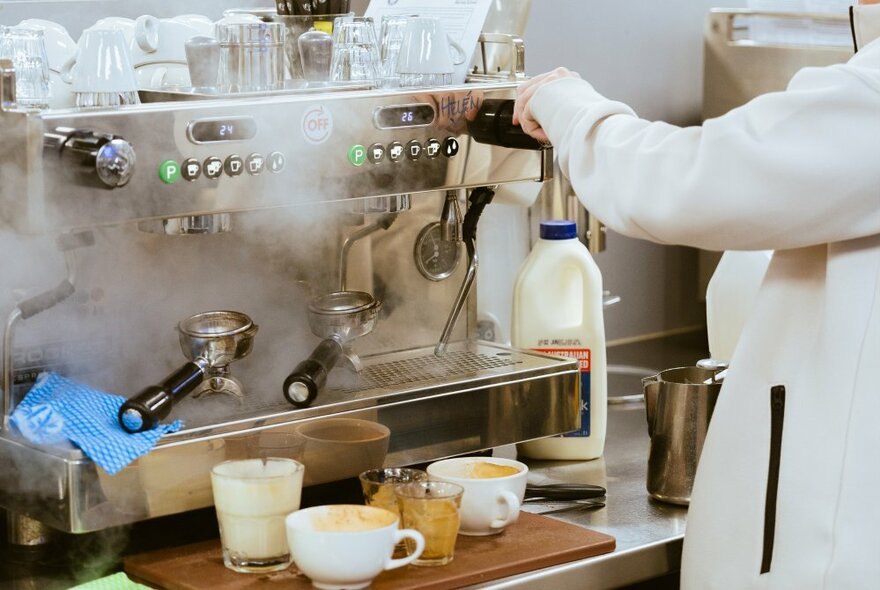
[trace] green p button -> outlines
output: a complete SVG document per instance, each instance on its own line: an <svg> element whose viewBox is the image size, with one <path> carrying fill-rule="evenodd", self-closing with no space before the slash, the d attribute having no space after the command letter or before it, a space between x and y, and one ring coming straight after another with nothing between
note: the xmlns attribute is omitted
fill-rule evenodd
<svg viewBox="0 0 880 590"><path fill-rule="evenodd" d="M363 166L367 158L367 149L362 145L356 144L351 146L348 152L348 158L351 164L357 167Z"/></svg>
<svg viewBox="0 0 880 590"><path fill-rule="evenodd" d="M167 160L161 163L158 172L160 179L167 184L172 184L179 180L181 173L180 165L175 160Z"/></svg>

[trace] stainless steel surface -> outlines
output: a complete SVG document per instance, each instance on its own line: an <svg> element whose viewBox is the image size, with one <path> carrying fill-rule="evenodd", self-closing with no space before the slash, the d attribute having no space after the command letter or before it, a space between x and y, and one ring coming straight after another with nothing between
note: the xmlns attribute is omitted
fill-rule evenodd
<svg viewBox="0 0 880 590"><path fill-rule="evenodd" d="M568 510L553 516L564 521L614 536L617 548L611 553L472 586L473 589L576 590L612 589L641 582L677 571L680 567L682 541L685 531L687 508L657 502L651 499L646 490L646 468L649 440L644 426L645 408L643 402L608 407L608 431L604 457L590 462L564 462L528 461L530 469L529 482L541 484L555 482L585 483L607 487L605 506L597 509ZM557 503L527 503L527 510L537 513L564 507Z"/></svg>
<svg viewBox="0 0 880 590"><path fill-rule="evenodd" d="M280 93L273 96L137 105L110 110L48 110L38 114L0 113L0 128L8 139L2 157L13 146L27 158L9 158L9 179L0 186L0 200L10 221L23 230L105 225L126 222L288 206L372 196L382 196L544 179L547 153L508 150L473 144L463 134L466 115L486 98L513 98L515 84L480 84L447 89L391 92L359 91L318 94ZM56 159L42 153L42 136L54 134L57 128L88 130L100 134L115 134L136 148L138 166L127 185L111 190L98 191ZM209 180L203 176L191 182L163 183L156 173L162 163L193 158L200 162L212 157L226 158L235 153L244 157L255 152L270 160L278 153L284 162L277 170ZM430 138L442 142L457 137L460 150L455 156L425 157L357 166L348 161L351 146L417 141L424 145ZM229 118L253 120L253 137L219 143L195 144L188 139L187 129L193 121ZM443 110L428 127L376 129L372 122L374 109L415 103ZM25 182L28 170L43 179L39 185ZM492 163L505 161L505 166L485 166L491 154Z"/></svg>
<svg viewBox="0 0 880 590"><path fill-rule="evenodd" d="M440 227L440 236L442 240L449 242L460 242L463 240L462 229L462 222L463 220L459 203L459 191L447 191L446 196L441 214Z"/></svg>
<svg viewBox="0 0 880 590"><path fill-rule="evenodd" d="M391 430L385 466L407 465L532 438L570 429L577 416L577 402L571 394L579 374L574 361L478 342L454 342L444 359L435 358L432 346L364 358L365 370L354 384L328 387L313 407L294 411L282 400L265 404L251 403L234 416L221 420L208 416L189 422L184 430L163 437L155 449L110 479L79 451L33 445L8 432L0 437L0 506L18 506L30 516L62 531L86 532L211 505L209 470L213 462L247 453L249 438L262 432L297 432L305 425L346 418L378 423ZM314 484L357 475L364 462L365 446L349 443L317 447L305 445L294 450L312 472ZM41 477L23 477L36 468ZM327 465L328 449L332 449L332 463Z"/></svg>
<svg viewBox="0 0 880 590"><path fill-rule="evenodd" d="M517 34L499 33L487 33L483 32L478 39L480 59L468 75L468 79L474 81L501 80L522 81L526 79L525 68L525 48L523 40Z"/></svg>
<svg viewBox="0 0 880 590"><path fill-rule="evenodd" d="M707 119L721 115L763 93L783 90L791 78L799 69L809 66L826 66L847 61L854 54L851 48L820 46L770 44L756 42L748 37L748 19L766 18L783 19L812 19L825 22L845 22L847 18L843 15L764 12L739 9L724 9L716 8L711 10L707 19L704 35L703 118Z"/></svg>
<svg viewBox="0 0 880 590"><path fill-rule="evenodd" d="M643 380L645 395L647 424L651 442L648 464L647 487L651 496L659 500L675 504L688 505L701 451L721 386L716 377L722 368L680 367L666 370Z"/></svg>
<svg viewBox="0 0 880 590"><path fill-rule="evenodd" d="M161 235L177 236L190 235L212 235L232 231L232 222L230 214L220 213L215 214L179 217L164 219L156 219L139 222L137 227L141 231Z"/></svg>
<svg viewBox="0 0 880 590"><path fill-rule="evenodd" d="M338 292L345 292L347 288L348 264L349 253L356 242L381 229L387 230L395 220L398 212L396 207L394 211L386 213L376 221L361 228L346 237L340 249L339 260L339 281ZM386 203L386 206L382 209L387 209L390 203ZM400 203L393 203L396 205L402 204ZM390 201L393 199L384 199Z"/></svg>

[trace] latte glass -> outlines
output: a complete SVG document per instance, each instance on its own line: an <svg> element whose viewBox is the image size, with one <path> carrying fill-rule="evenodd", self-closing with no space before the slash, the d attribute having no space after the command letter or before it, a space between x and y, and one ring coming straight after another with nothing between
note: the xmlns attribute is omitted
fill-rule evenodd
<svg viewBox="0 0 880 590"><path fill-rule="evenodd" d="M291 557L287 542L285 517L299 509L304 469L303 464L291 459L279 458L226 461L213 467L211 475L214 499L220 531L224 565L235 571L245 573L257 573L283 570L291 564Z"/></svg>

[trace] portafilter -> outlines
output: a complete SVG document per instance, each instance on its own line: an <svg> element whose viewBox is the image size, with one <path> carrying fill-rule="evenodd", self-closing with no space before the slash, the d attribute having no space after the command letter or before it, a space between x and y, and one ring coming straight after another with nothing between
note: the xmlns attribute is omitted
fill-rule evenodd
<svg viewBox="0 0 880 590"><path fill-rule="evenodd" d="M165 378L160 384L148 387L122 404L118 414L119 423L123 429L130 433L142 432L153 428L171 413L172 406L194 391L198 395L207 391L230 393L239 397L243 396L241 384L227 372L229 364L248 355L253 347L253 338L259 328L246 314L233 311L209 311L192 316L180 322L177 327L181 349L189 361Z"/></svg>
<svg viewBox="0 0 880 590"><path fill-rule="evenodd" d="M375 326L382 303L368 293L359 291L338 291L315 298L311 301L308 308L308 317L310 328L315 335L323 339L307 359L298 364L294 370L285 380L283 386L283 394L290 403L298 407L308 407L314 400L326 382L329 373L343 354L351 359L357 359L347 347L349 341L370 333Z"/></svg>

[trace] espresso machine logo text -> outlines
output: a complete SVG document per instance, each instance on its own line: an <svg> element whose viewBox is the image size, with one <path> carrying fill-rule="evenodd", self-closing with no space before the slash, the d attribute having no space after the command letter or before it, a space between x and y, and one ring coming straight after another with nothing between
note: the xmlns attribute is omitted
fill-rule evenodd
<svg viewBox="0 0 880 590"><path fill-rule="evenodd" d="M302 129L303 135L307 141L313 144L320 144L327 140L332 133L333 125L333 120L331 112L323 106L317 106L307 110L304 115L302 121Z"/></svg>

